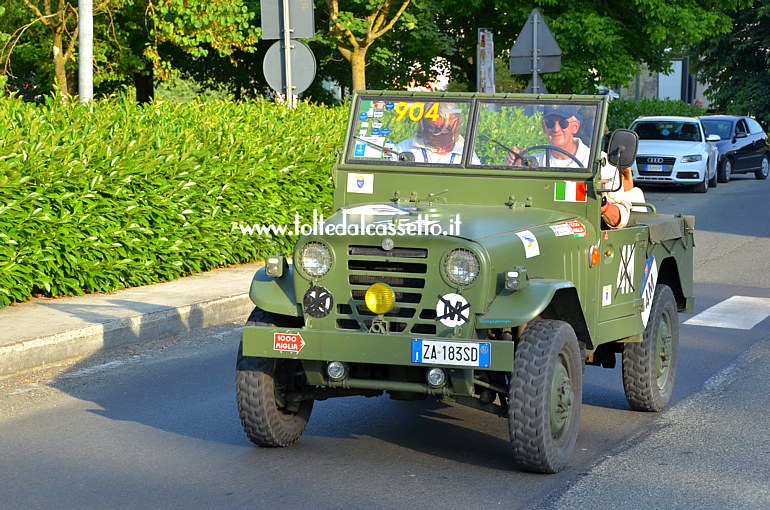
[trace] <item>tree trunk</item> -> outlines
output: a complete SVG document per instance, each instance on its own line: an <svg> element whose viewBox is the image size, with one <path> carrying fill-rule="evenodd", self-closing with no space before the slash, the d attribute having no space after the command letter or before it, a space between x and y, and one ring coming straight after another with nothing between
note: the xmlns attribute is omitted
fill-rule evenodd
<svg viewBox="0 0 770 510"><path fill-rule="evenodd" d="M139 104L146 104L152 101L154 97L154 88L152 67L151 67L144 72L134 72L134 82L136 90L136 99Z"/></svg>
<svg viewBox="0 0 770 510"><path fill-rule="evenodd" d="M365 58L368 46L364 47L357 46L354 47L350 57L350 61L352 72L352 86L353 90L366 90L366 85L365 72L366 62Z"/></svg>
<svg viewBox="0 0 770 510"><path fill-rule="evenodd" d="M68 97L70 93L67 80L65 65L65 60L63 50L63 33L55 31L52 34L54 70L54 76L55 82L63 96Z"/></svg>

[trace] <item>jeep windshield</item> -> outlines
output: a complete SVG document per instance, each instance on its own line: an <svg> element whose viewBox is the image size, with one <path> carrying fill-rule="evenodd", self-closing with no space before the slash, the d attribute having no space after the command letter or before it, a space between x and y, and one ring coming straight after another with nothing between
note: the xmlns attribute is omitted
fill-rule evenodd
<svg viewBox="0 0 770 510"><path fill-rule="evenodd" d="M389 94L357 96L349 134L345 162L351 164L479 169L561 171L589 173L597 156L595 148L601 118L600 99L571 100L556 96L521 97L504 98L478 95L449 99L436 95Z"/></svg>

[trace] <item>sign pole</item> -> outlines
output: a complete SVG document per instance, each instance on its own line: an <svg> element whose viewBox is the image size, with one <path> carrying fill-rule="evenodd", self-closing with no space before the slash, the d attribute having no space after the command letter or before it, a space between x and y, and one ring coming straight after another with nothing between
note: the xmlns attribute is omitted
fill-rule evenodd
<svg viewBox="0 0 770 510"><path fill-rule="evenodd" d="M289 0L283 0L283 41L284 45L285 81L286 103L288 108L291 109L295 108L291 71L291 51L292 47L291 43L289 5Z"/></svg>
<svg viewBox="0 0 770 510"><path fill-rule="evenodd" d="M537 13L534 13L533 32L533 49L532 72L532 77L533 91L535 94L539 93L538 79L538 41L537 39L539 20Z"/></svg>

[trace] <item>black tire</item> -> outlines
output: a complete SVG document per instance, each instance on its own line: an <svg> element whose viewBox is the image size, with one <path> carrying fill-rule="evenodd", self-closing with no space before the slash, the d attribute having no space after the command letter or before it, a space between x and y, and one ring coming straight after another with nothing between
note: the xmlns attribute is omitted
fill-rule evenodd
<svg viewBox="0 0 770 510"><path fill-rule="evenodd" d="M718 183L718 171L715 171L714 176L708 180L708 186L709 188L713 188L717 187ZM707 176L708 174L708 169L711 166L710 159L707 163Z"/></svg>
<svg viewBox="0 0 770 510"><path fill-rule="evenodd" d="M655 412L662 410L668 403L671 397L676 377L676 364L678 356L679 331L677 305L672 291L667 285L659 284L656 288L648 322L641 342L624 344L622 359L623 382L626 397L632 410Z"/></svg>
<svg viewBox="0 0 770 510"><path fill-rule="evenodd" d="M314 400L287 401L287 397L310 389L308 388L300 360L282 359L271 359L242 356L243 342L240 343L236 367L236 397L243 429L249 439L258 446L285 447L295 443L303 433L308 422L314 404ZM273 316L256 308L246 324L269 327L296 322L296 318Z"/></svg>
<svg viewBox="0 0 770 510"><path fill-rule="evenodd" d="M574 330L568 323L557 320L537 320L528 325L518 342L514 357L514 368L509 385L509 429L515 465L525 470L542 473L556 473L565 468L571 459L577 436L582 398L583 364L579 345Z"/></svg>
<svg viewBox="0 0 770 510"><path fill-rule="evenodd" d="M729 158L725 158L722 163L718 168L718 183L727 183L730 181L732 173L732 162Z"/></svg>
<svg viewBox="0 0 770 510"><path fill-rule="evenodd" d="M760 166L755 172L755 176L757 180L766 180L770 171L770 163L767 155L764 155L761 162Z"/></svg>
<svg viewBox="0 0 770 510"><path fill-rule="evenodd" d="M708 174L707 169L704 173L704 177L702 181L698 184L694 186L693 191L696 193L706 193L708 190Z"/></svg>

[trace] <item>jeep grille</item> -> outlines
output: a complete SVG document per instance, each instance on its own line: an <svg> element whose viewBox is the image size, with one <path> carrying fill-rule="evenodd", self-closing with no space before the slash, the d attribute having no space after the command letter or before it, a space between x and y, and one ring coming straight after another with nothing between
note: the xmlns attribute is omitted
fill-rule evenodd
<svg viewBox="0 0 770 510"><path fill-rule="evenodd" d="M375 283L385 283L394 289L396 305L385 315L388 319L389 331L396 333L407 332L411 334L436 334L435 311L433 304L423 306L422 299L426 281L427 263L420 261L428 258L428 250L421 248L397 248L387 251L377 246L350 245L348 249L348 258L347 265L350 290L349 302L340 304L336 307L337 317L336 324L339 329L352 330L368 330L375 315L367 309L364 303L364 295L369 286Z"/></svg>

